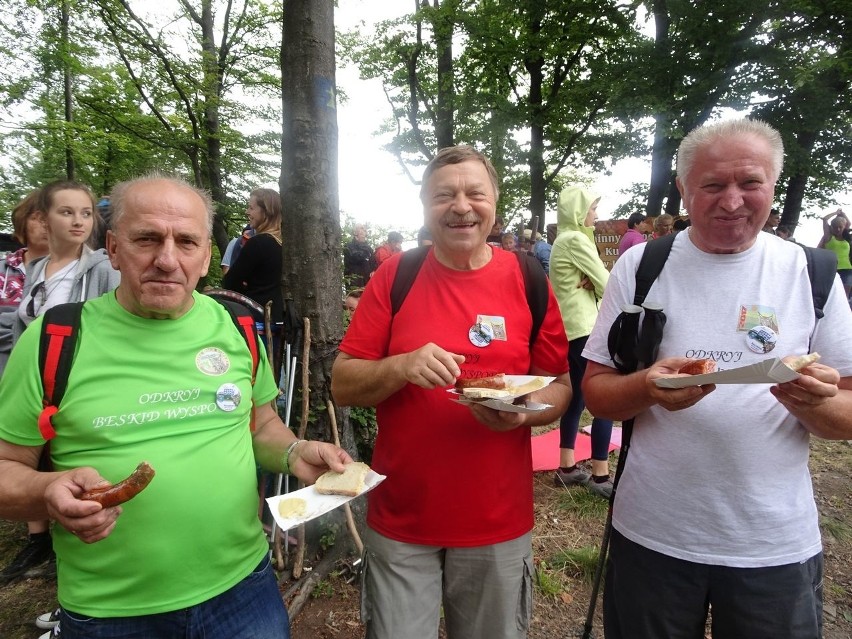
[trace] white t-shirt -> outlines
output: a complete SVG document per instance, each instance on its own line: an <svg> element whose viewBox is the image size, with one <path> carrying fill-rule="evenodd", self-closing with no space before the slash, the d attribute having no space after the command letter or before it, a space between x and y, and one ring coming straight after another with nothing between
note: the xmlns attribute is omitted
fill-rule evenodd
<svg viewBox="0 0 852 639"><path fill-rule="evenodd" d="M802 561L821 551L821 542L808 467L809 433L770 393L768 384L723 385L689 409L671 412L657 406L637 415L629 456L618 488L613 518L614 527L632 541L667 555L699 563L743 567L773 566ZM797 245L760 232L754 245L743 253L722 255L701 252L683 231L677 237L664 268L645 300L661 304L667 317L659 358L678 356L715 359L720 369L749 365L774 356L820 352L824 364L836 368L843 377L852 375L852 315L838 278L826 304L824 318L816 325L804 251ZM607 348L607 335L622 306L633 301L636 271L645 247L627 252L616 262L604 296L598 320L582 354L590 360L613 367ZM755 325L771 328L777 339L774 349L765 354L750 350L747 333Z"/></svg>
<svg viewBox="0 0 852 639"><path fill-rule="evenodd" d="M41 271L40 275L18 307L18 315L27 326L36 317L43 315L49 308L75 300L70 299L75 272L80 260L74 260L45 280L44 277L47 267ZM30 307L34 311L31 316Z"/></svg>

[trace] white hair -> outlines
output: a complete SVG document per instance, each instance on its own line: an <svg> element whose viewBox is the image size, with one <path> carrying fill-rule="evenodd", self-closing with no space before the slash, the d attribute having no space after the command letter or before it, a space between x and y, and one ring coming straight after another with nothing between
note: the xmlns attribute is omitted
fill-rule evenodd
<svg viewBox="0 0 852 639"><path fill-rule="evenodd" d="M743 119L727 120L704 125L695 129L685 136L678 147L676 170L681 182L686 179L693 165L695 156L699 150L711 143L723 138L740 137L750 135L765 140L771 149L771 158L772 182L777 181L783 167L784 148L782 139L777 130L761 120Z"/></svg>

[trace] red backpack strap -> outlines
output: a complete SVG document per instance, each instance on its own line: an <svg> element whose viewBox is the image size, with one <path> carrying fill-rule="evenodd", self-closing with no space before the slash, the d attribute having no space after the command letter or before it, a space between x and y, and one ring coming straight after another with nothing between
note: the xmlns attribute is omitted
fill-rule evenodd
<svg viewBox="0 0 852 639"><path fill-rule="evenodd" d="M43 438L49 441L57 435L51 418L57 412L66 390L79 332L83 301L55 306L47 310L42 318L41 333L39 348L39 362L43 391L43 409L38 418L38 427Z"/></svg>
<svg viewBox="0 0 852 639"><path fill-rule="evenodd" d="M254 385L260 360L259 339L255 326L255 319L250 309L237 301L217 296L213 297L227 310L232 320L245 341L251 355L252 365L251 384ZM254 410L254 401L252 398L252 413L250 425L251 431L255 431Z"/></svg>

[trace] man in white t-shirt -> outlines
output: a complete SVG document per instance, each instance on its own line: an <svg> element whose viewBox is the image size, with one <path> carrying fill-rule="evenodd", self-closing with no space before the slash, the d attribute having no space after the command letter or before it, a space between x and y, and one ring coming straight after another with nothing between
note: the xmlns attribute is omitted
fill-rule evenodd
<svg viewBox="0 0 852 639"><path fill-rule="evenodd" d="M607 334L623 305L633 303L635 274L645 247L627 253L615 263L598 318L583 355L590 360L582 387L591 413L618 420L636 418L631 447L613 506L613 531L604 597L604 624L607 638L703 637L708 609L712 605L713 636L788 639L821 637L822 585L822 546L808 468L808 437L852 439L852 317L837 279L825 306L825 318L816 321L805 255L801 247L761 231L769 215L775 185L783 163L783 146L777 131L759 121L737 120L703 126L686 136L678 151L677 183L692 226L677 236L665 266L648 293L646 301L661 305L668 316L656 364L627 376L616 371L607 347ZM674 376L689 359L711 358L724 370L773 358L819 351L823 360L804 369L796 381L778 384L704 385L671 390L656 387L655 379Z"/></svg>

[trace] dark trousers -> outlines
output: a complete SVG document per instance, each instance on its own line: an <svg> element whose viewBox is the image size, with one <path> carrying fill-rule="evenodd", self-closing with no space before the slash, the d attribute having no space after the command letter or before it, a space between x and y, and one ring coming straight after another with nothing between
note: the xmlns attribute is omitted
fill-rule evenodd
<svg viewBox="0 0 852 639"><path fill-rule="evenodd" d="M822 635L822 592L823 558L822 552L803 562L763 568L736 568L695 563L674 558L648 549L629 540L613 529L606 575L603 606L605 639L703 639L708 609L711 609L712 636L716 639L820 639Z"/></svg>

